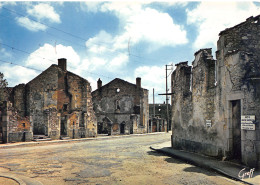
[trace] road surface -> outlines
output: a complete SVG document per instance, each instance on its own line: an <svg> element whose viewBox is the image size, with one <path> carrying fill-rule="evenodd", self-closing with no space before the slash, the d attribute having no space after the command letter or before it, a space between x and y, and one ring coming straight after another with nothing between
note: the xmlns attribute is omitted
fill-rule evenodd
<svg viewBox="0 0 260 185"><path fill-rule="evenodd" d="M23 180L28 184L60 185L61 184L92 184L98 185L113 184L124 184L128 185L143 184L159 185L168 184L186 184L199 185L204 184L215 185L224 185L238 184L240 183L221 176L213 172L205 170L161 154L151 151L148 147L170 141L170 133L161 133L154 135L136 136L112 138L108 139L96 140L80 142L72 142L51 144L40 146L32 146L9 148L4 148L0 149L0 173L12 175Z"/></svg>

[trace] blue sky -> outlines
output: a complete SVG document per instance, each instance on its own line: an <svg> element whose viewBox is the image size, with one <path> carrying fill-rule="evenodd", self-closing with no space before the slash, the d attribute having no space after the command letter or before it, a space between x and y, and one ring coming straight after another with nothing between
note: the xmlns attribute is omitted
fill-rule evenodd
<svg viewBox="0 0 260 185"><path fill-rule="evenodd" d="M152 91L153 87L156 94L165 92L165 64L175 64L184 61L189 61L189 65L194 59L194 53L201 48L212 48L214 59L219 32L246 20L246 18L260 14L260 2L222 1L218 2L208 1L197 2L159 1L105 1L66 2L61 1L41 2L30 1L24 2L16 2L0 1L0 71L3 72L10 86L14 86L20 83L27 83L52 64L57 64L57 58L67 58L69 70L89 80L94 91L96 87L96 82L100 77L104 85L115 78L120 78L135 84L135 77L142 77L142 87L149 89L150 95L148 100L152 103ZM155 102L162 103L166 98L162 96L156 96Z"/></svg>

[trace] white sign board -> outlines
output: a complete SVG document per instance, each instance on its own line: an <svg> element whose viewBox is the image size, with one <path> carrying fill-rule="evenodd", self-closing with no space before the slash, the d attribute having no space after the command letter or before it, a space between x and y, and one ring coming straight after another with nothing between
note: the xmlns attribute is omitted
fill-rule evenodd
<svg viewBox="0 0 260 185"><path fill-rule="evenodd" d="M241 117L241 129L244 130L255 130L255 122L254 124L255 119L255 115L244 115L242 116Z"/></svg>
<svg viewBox="0 0 260 185"><path fill-rule="evenodd" d="M211 120L206 120L206 125L207 127L211 127Z"/></svg>

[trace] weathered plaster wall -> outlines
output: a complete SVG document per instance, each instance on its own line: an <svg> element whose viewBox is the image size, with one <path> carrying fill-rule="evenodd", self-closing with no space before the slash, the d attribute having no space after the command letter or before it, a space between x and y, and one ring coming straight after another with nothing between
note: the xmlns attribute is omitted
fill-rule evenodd
<svg viewBox="0 0 260 185"><path fill-rule="evenodd" d="M239 100L241 103L241 115L255 115L256 119L256 130L241 130L241 142L242 162L251 166L260 166L260 141L258 136L260 135L259 121L260 115L259 97L260 75L260 55L259 51L260 47L260 36L259 32L260 28L260 21L259 16L248 18L246 21L232 28L222 31L218 43L218 51L216 52L217 60L217 82L219 85L217 91L217 95L219 110L218 118L225 124L226 130L225 134L228 139L225 149L228 154L232 156L233 145L232 122L232 117L230 107L230 102L233 100Z"/></svg>
<svg viewBox="0 0 260 185"><path fill-rule="evenodd" d="M148 91L133 84L127 82L120 79L115 79L106 85L92 92L94 107L96 113L97 119L100 125L104 125L103 123L104 118L108 117L107 118L112 121L112 130L111 134L119 134L123 132L124 134L139 133L146 133L149 116L148 95Z"/></svg>
<svg viewBox="0 0 260 185"><path fill-rule="evenodd" d="M193 63L192 73L187 63L179 63L172 75L172 92L174 93L172 97L172 112L173 128L172 143L173 147L181 148L214 156L225 156L232 159L235 156L239 158L234 148L241 143L241 161L245 164L253 167L260 166L260 137L259 123L260 113L259 95L260 81L260 36L259 32L260 28L259 16L247 19L247 21L220 33L216 55L217 61L215 62L211 54L211 49L202 49L195 53L195 59ZM240 120L242 115L255 115L255 130L241 130ZM241 111L239 108L239 116L234 120L235 116L233 108L234 102L238 102L241 106ZM189 86L190 72L192 74L191 89ZM206 119L211 122L208 127L206 124ZM235 136L241 138L237 143ZM238 130L234 127L238 123Z"/></svg>

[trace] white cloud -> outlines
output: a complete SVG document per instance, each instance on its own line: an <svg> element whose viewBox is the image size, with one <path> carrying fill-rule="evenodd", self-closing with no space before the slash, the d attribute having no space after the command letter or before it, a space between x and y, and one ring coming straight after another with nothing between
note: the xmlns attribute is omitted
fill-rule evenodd
<svg viewBox="0 0 260 185"><path fill-rule="evenodd" d="M30 16L34 17L38 20L47 20L51 22L57 23L61 23L59 14L56 13L53 7L48 4L42 3L40 3L27 10L27 12Z"/></svg>
<svg viewBox="0 0 260 185"><path fill-rule="evenodd" d="M99 9L102 3L103 5L103 2L99 1L83 1L85 2L80 2L80 8L84 11L92 12L94 13L98 12Z"/></svg>
<svg viewBox="0 0 260 185"><path fill-rule="evenodd" d="M10 57L13 55L11 53L7 52L5 48L1 48L0 47L0 52L1 56L6 57ZM0 46L1 47L1 44Z"/></svg>
<svg viewBox="0 0 260 185"><path fill-rule="evenodd" d="M16 20L20 26L24 27L31 31L33 31L46 30L47 28L46 26L37 22L31 20L26 17L18 17L20 18L16 18Z"/></svg>
<svg viewBox="0 0 260 185"><path fill-rule="evenodd" d="M132 40L135 44L142 40L157 43L158 45L165 46L173 46L187 43L186 32L186 31L182 29L179 25L174 24L173 19L168 15L170 14L158 12L157 10L149 8L145 8L145 9L135 14L128 18L128 22L125 28L127 32L131 37L131 42Z"/></svg>
<svg viewBox="0 0 260 185"><path fill-rule="evenodd" d="M119 43L116 37L112 37L110 34L103 30L102 29L95 37L91 38L86 42L87 54L87 58L83 60L83 65L87 65L89 70L93 71L99 68L108 71L112 72L110 71L118 70L124 66L125 66L128 61L129 61L129 57L127 53L122 50L123 47L119 48L115 46ZM127 47L127 42L126 44L124 47Z"/></svg>
<svg viewBox="0 0 260 185"><path fill-rule="evenodd" d="M112 59L109 63L108 68L108 69L115 70L125 65L127 64L125 63L127 63L129 59L127 54L123 53L119 54L115 57L113 58Z"/></svg>
<svg viewBox="0 0 260 185"><path fill-rule="evenodd" d="M86 45L88 52L95 54L107 52L109 51L113 51L113 47L110 46L113 45L115 39L110 34L103 30L102 30L94 37L89 39L86 43Z"/></svg>
<svg viewBox="0 0 260 185"><path fill-rule="evenodd" d="M12 6L16 5L16 2L12 1L0 1L0 10L2 6L3 7L5 5L12 5Z"/></svg>
<svg viewBox="0 0 260 185"><path fill-rule="evenodd" d="M119 18L120 29L117 35L112 35L103 30L101 31L95 36L86 42L88 59L84 60L89 69L98 69L99 67L106 71L119 70L129 62L129 53L131 57L131 47L141 42L145 42L150 43L146 51L152 51L164 46L173 46L185 44L187 43L186 32L180 25L175 24L173 20L169 14L161 12L157 10L142 6L147 3L131 2L107 2L103 3L93 4L93 6L98 7L101 12L112 12Z"/></svg>
<svg viewBox="0 0 260 185"><path fill-rule="evenodd" d="M144 41L156 44L157 47L168 46L174 46L184 44L188 42L186 35L186 31L179 25L175 24L171 16L167 13L160 12L157 10L148 7L144 8L142 3L132 2L110 2L105 4L101 6L101 11L106 12L113 12L119 18L121 26L123 27L122 33L115 37L115 46L121 49L127 47L127 43L130 37L133 45L141 41Z"/></svg>
<svg viewBox="0 0 260 185"><path fill-rule="evenodd" d="M2 72L4 73L5 77L6 78L8 82L8 86L12 87L13 86L17 85L21 83L26 83L33 79L35 77L40 73L37 71L19 66L14 65L14 66L5 64L7 65L3 65L0 67Z"/></svg>
<svg viewBox="0 0 260 185"><path fill-rule="evenodd" d="M93 91L97 89L97 81L91 77L87 77L86 79L87 79L91 86L91 90Z"/></svg>
<svg viewBox="0 0 260 185"><path fill-rule="evenodd" d="M134 73L135 77L141 77L142 81L142 86L143 88L147 88L149 91L149 102L152 103L153 97L152 98L153 92L153 87L155 90L155 96L156 94L155 102L160 102L161 104L164 100L165 102L165 96L158 96L159 93L165 93L165 70L164 66L141 66L136 69ZM170 87L169 81L170 83L170 77L169 76L168 86Z"/></svg>
<svg viewBox="0 0 260 185"><path fill-rule="evenodd" d="M200 49L204 47L216 46L217 41L219 32L227 28L232 27L244 21L249 17L253 15L258 15L260 11L260 8L256 6L253 2L237 2L233 1L221 2L214 2L202 1L196 8L192 10L187 10L188 24L193 24L197 25L198 29L198 35L193 45L194 49Z"/></svg>
<svg viewBox="0 0 260 185"><path fill-rule="evenodd" d="M68 70L71 66L71 68L77 68L80 62L80 58L79 56L74 50L71 46L64 46L60 44L55 46L48 44L44 44L44 45L35 51L31 53L26 62L26 66L28 66L43 70L44 70L50 66L52 63L57 64L57 59L60 58L66 58L67 60Z"/></svg>

